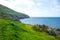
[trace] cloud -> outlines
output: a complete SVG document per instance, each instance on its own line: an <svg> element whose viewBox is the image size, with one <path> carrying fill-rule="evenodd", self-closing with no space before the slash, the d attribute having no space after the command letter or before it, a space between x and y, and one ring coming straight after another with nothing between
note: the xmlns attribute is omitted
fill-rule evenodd
<svg viewBox="0 0 60 40"><path fill-rule="evenodd" d="M9 2L15 5L24 5L30 7L31 7L36 4L32 1L30 0L16 0Z"/></svg>
<svg viewBox="0 0 60 40"><path fill-rule="evenodd" d="M37 15L37 17L41 16L45 17L48 16L53 17L51 16L56 17L56 16L60 17L60 6L58 0L1 0L0 3L1 4L2 4L9 7L14 10L19 11L17 12L22 12L34 17L35 16L36 17Z"/></svg>
<svg viewBox="0 0 60 40"><path fill-rule="evenodd" d="M52 3L53 7L51 8L52 12L56 15L60 15L60 5L57 4L60 4L56 1L58 0L54 0Z"/></svg>
<svg viewBox="0 0 60 40"><path fill-rule="evenodd" d="M2 0L1 2L0 0L0 4L4 4L5 5L6 3L7 6L11 4L12 5L16 6L23 5L29 7L31 7L35 5L35 3L31 0Z"/></svg>

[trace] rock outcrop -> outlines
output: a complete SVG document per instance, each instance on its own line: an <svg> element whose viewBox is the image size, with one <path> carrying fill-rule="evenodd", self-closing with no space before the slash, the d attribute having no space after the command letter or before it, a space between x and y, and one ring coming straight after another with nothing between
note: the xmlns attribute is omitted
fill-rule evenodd
<svg viewBox="0 0 60 40"><path fill-rule="evenodd" d="M51 35L56 36L60 35L60 29L52 28L44 24L42 25L35 24L37 25L34 25L35 30L42 32L46 32Z"/></svg>

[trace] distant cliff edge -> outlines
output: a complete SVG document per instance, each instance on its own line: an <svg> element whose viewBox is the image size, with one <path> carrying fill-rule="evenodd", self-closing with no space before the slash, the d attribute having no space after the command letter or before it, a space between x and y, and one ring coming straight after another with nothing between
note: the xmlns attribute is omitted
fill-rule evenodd
<svg viewBox="0 0 60 40"><path fill-rule="evenodd" d="M17 12L7 7L0 4L0 17L11 19L16 20L27 18L29 18L29 16L25 14Z"/></svg>

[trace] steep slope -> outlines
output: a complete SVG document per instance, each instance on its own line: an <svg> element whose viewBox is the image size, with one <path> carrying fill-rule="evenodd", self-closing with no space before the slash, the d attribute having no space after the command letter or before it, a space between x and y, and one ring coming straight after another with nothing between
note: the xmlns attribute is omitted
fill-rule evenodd
<svg viewBox="0 0 60 40"><path fill-rule="evenodd" d="M12 18L12 17L17 19L28 18L29 18L29 16L25 14L17 12L7 7L0 4L0 16L1 14L5 14L4 17L6 17ZM5 16L5 15L6 15L7 16ZM9 17L9 15L10 15L10 16Z"/></svg>
<svg viewBox="0 0 60 40"><path fill-rule="evenodd" d="M12 20L0 18L0 40L54 40L56 39L52 36L51 36L44 32L37 32L33 30L32 25L24 24L20 22Z"/></svg>
<svg viewBox="0 0 60 40"><path fill-rule="evenodd" d="M33 25L25 24L24 24L20 22L15 20L18 20L22 18L25 18L30 17L26 15L21 13L16 12L2 5L0 5L0 40L56 40L55 37L52 36L47 34L46 32L39 32L34 30Z"/></svg>

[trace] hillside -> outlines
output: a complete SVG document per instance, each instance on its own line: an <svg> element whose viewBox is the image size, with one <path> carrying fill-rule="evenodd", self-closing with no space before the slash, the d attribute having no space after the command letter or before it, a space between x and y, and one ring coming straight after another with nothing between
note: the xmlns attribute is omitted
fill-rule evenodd
<svg viewBox="0 0 60 40"><path fill-rule="evenodd" d="M14 18L15 19L19 19L17 20L24 18L29 18L29 16L25 14L17 12L7 7L0 4L0 15L3 14L4 14L3 17L10 17L8 18L13 19Z"/></svg>
<svg viewBox="0 0 60 40"><path fill-rule="evenodd" d="M34 30L32 25L24 24L20 22L12 20L0 18L0 40L55 40L55 37L51 36L44 32L38 32L34 31Z"/></svg>
<svg viewBox="0 0 60 40"><path fill-rule="evenodd" d="M56 38L55 36L50 35L45 31L47 31L45 27L46 27L44 24L42 28L42 25L35 25L25 24L20 22L19 19L24 18L28 18L29 16L28 15L16 12L2 5L0 5L0 40L56 40ZM57 39L60 39L60 34L58 37L57 35ZM41 31L41 29L42 29L42 30Z"/></svg>

